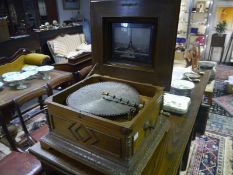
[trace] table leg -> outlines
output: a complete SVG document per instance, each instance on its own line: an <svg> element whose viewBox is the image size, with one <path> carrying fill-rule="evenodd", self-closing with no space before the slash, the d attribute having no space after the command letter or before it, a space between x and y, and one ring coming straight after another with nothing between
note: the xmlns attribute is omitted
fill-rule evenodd
<svg viewBox="0 0 233 175"><path fill-rule="evenodd" d="M225 56L224 63L226 62L228 55L229 51L231 50L232 50L232 42L233 38L231 37L228 47L227 46L227 51ZM229 52L231 53L233 51Z"/></svg>
<svg viewBox="0 0 233 175"><path fill-rule="evenodd" d="M208 57L208 61L210 61L212 56L213 48L214 47L211 47L209 53Z"/></svg>
<svg viewBox="0 0 233 175"><path fill-rule="evenodd" d="M223 58L224 48L226 47L222 47L221 55L220 62L221 63Z"/></svg>
<svg viewBox="0 0 233 175"><path fill-rule="evenodd" d="M192 131L191 136L190 134L189 140L187 144L183 155L181 167L181 171L185 171L187 167L189 156L190 149L191 145L191 143L193 136L193 132L195 131Z"/></svg>

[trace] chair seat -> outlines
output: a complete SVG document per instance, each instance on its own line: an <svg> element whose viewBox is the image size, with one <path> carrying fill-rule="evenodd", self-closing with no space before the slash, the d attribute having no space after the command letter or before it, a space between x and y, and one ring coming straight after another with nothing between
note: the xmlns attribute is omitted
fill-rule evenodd
<svg viewBox="0 0 233 175"><path fill-rule="evenodd" d="M42 171L42 167L40 161L38 160L32 155L28 153L22 153L14 151L12 153L8 155L0 161L0 174L3 175L33 175L40 174Z"/></svg>
<svg viewBox="0 0 233 175"><path fill-rule="evenodd" d="M33 138L33 141L34 139L37 143L41 138L42 137L48 134L49 133L49 129L47 124L45 125L40 128L36 130L31 133L31 137Z"/></svg>

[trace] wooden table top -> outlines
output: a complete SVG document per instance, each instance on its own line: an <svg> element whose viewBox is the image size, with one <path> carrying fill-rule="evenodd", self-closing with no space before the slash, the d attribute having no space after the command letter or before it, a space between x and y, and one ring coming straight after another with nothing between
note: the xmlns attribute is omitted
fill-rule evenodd
<svg viewBox="0 0 233 175"><path fill-rule="evenodd" d="M206 72L204 76L201 78L201 82L196 84L191 96L191 104L190 106L187 114L181 116L173 115L169 117L170 123L171 121L171 126L165 139L166 145L168 146L164 149L163 147L164 156L159 160L160 164L159 168L157 169L155 174L159 174L168 175L176 174L179 167L187 144L193 128L195 123L197 114L203 97L204 91L209 80L210 74L210 72ZM158 150L159 153L162 150ZM157 155L153 155L153 157L155 156Z"/></svg>
<svg viewBox="0 0 233 175"><path fill-rule="evenodd" d="M179 116L175 115L172 115L167 118L171 121L171 126L167 134L164 138L161 145L156 150L150 161L148 163L146 168L143 173L144 175L150 174L157 175L155 174L162 175L176 175L180 165L185 149L190 137L192 130L194 126L197 114L201 103L205 88L209 80L210 72L206 72L206 74L201 78L201 82L196 84L191 96L191 101L192 101L187 114ZM73 164L74 160L70 158L62 158L65 156L55 151L44 150L40 147L40 143L35 144L29 151L37 157L46 164L51 164L57 166L61 171L70 172L66 174L90 174L94 172L88 172L91 168L85 168L85 166L78 167ZM79 164L77 161L75 165Z"/></svg>
<svg viewBox="0 0 233 175"><path fill-rule="evenodd" d="M32 92L37 89L40 88L50 82L55 81L59 81L59 79L61 79L65 76L71 75L70 74L70 73L62 71L54 70L50 72L49 75L51 78L50 80L36 79L30 80L26 80L25 82L28 86L28 88L22 90L18 90L14 88L6 86L4 86L3 90L0 91L0 108L3 107L4 107L11 103L14 98L18 97L27 93Z"/></svg>

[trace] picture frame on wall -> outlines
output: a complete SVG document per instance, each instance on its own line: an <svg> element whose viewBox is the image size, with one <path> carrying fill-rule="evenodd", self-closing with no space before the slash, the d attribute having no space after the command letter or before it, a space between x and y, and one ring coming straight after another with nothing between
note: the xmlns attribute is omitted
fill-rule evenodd
<svg viewBox="0 0 233 175"><path fill-rule="evenodd" d="M201 13L205 12L206 5L206 1L198 1L196 4L196 11Z"/></svg>
<svg viewBox="0 0 233 175"><path fill-rule="evenodd" d="M80 0L63 0L63 9L66 10L73 10L80 9Z"/></svg>

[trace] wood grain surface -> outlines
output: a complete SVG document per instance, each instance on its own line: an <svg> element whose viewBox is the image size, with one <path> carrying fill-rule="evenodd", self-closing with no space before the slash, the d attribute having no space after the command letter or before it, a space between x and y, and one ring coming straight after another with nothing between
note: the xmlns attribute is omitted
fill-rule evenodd
<svg viewBox="0 0 233 175"><path fill-rule="evenodd" d="M181 115L179 116L174 114L168 117L171 126L168 132L161 142L148 163L142 174L147 175L176 175L179 169L180 164L187 144L191 135L193 128L195 124L197 113L199 109L201 103L205 88L209 80L210 72L206 72L202 78L200 83L196 83L195 89L193 90L191 98L192 102L189 109L187 114ZM53 171L61 173L70 174L93 174L93 172L88 172L93 169L91 167L79 168L79 166L83 165L72 159L57 152L53 150L45 150L41 148L39 143L30 149L30 152L42 161L44 165L50 166L55 164L56 168L52 168ZM101 174L97 172L94 173L95 174Z"/></svg>

